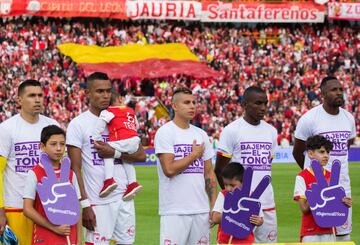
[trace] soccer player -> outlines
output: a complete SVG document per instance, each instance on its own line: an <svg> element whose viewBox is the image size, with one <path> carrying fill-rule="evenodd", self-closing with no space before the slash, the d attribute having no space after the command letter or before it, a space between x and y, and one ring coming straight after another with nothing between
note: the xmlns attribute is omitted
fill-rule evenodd
<svg viewBox="0 0 360 245"><path fill-rule="evenodd" d="M111 83L107 75L96 71L87 78L87 88L86 93L89 100L89 110L81 114L70 122L68 127L66 143L68 147L68 153L72 163L72 168L77 176L82 199L81 204L83 208L82 216L83 218L83 224L86 228L85 242L88 244L109 244L111 239L115 240L116 244L133 244L135 237L135 212L133 200L125 202L121 199L128 184L126 175L121 160L122 159L129 163L136 161L140 162L146 160L146 155L140 143L138 151L130 155L125 153L121 153L121 158L119 160L120 153L116 151L106 143L108 140L108 130L103 133L103 142L95 142L91 137L95 129L95 125L102 110L106 109L110 105L111 89ZM104 162L103 158L113 158L117 159L114 169L114 179L119 186L112 193L105 198L100 198L99 194L102 187L105 176Z"/></svg>
<svg viewBox="0 0 360 245"><path fill-rule="evenodd" d="M93 140L98 141L102 141L102 135L107 125L109 132L109 145L119 152L124 152L130 154L135 153L138 149L140 143L140 139L137 135L137 122L134 110L124 105L123 105L121 96L112 90L111 99L111 105L106 110L102 110L96 124L93 136ZM140 192L142 188L136 180L136 173L134 165L123 162L123 166L129 183L122 199L126 201L133 199L136 193ZM114 158L104 158L105 172L105 176L103 188L101 190L99 196L104 197L108 196L112 191L116 189L117 185L113 177L114 175Z"/></svg>
<svg viewBox="0 0 360 245"><path fill-rule="evenodd" d="M295 142L293 152L294 157L301 169L309 167L310 160L305 151L305 141L310 137L316 135L322 135L333 143L333 148L330 154L329 162L325 169L331 170L332 163L337 160L341 162L341 171L339 184L345 188L346 196L351 197L351 191L348 164L348 150L356 135L354 117L347 111L340 107L344 105L343 88L339 81L334 77L325 77L322 81L320 87L323 100L322 104L311 109L300 118L295 131ZM337 241L349 241L352 228L352 208L349 211L348 221L342 226L336 228Z"/></svg>
<svg viewBox="0 0 360 245"><path fill-rule="evenodd" d="M311 212L310 207L306 199L305 194L306 190L311 189L311 184L316 182L314 174L310 166L300 172L297 176L296 179L294 191L294 200L299 202L299 206L302 213L302 224L300 234L300 242L335 242L335 237L333 233L333 228L322 228L317 225ZM333 148L333 144L328 140L324 137L319 135L315 135L308 138L306 142L306 147L307 153L310 159L314 159L319 161L320 165L324 167L327 165L329 158L329 153ZM350 197L346 197L342 200L347 206L351 207L352 201ZM330 172L324 169L325 178L329 183L330 179Z"/></svg>
<svg viewBox="0 0 360 245"><path fill-rule="evenodd" d="M277 132L274 127L262 120L266 112L268 100L265 91L258 87L252 86L244 90L244 99L242 105L244 109L244 115L228 125L224 128L220 136L219 145L217 155L215 171L219 182L224 189L223 182L221 178L222 169L231 161L240 163L245 168L250 167L254 170L252 179L251 192L256 187L265 175L271 176L273 154L277 145ZM272 185L269 185L260 198L263 213L264 223L254 231L255 239L255 243L275 243L277 240L277 222L274 195Z"/></svg>
<svg viewBox="0 0 360 245"><path fill-rule="evenodd" d="M23 215L23 193L27 172L35 166L39 162L40 148L40 137L42 129L49 125L59 125L56 121L40 114L43 110L44 101L43 92L40 82L33 80L26 80L19 85L18 92L18 102L21 108L20 113L8 119L0 124L0 208L0 234L7 222L18 238L20 245L27 245L31 244L32 229L33 223Z"/></svg>
<svg viewBox="0 0 360 245"><path fill-rule="evenodd" d="M68 244L66 236L68 236L71 244L81 245L82 237L82 229L81 220L75 225L70 226L69 224L57 225L52 224L47 218L41 201L37 193L36 188L38 183L41 182L44 176L48 177L43 164L49 164L40 162L31 170L28 173L25 184L24 197L24 214L34 222L33 244L41 244L45 245L49 244L66 245ZM60 178L60 166L65 150L65 131L59 127L54 125L51 125L44 128L41 133L41 151L47 153L55 172L56 178ZM72 185L76 192L78 199L80 199L80 193L76 177L71 170L68 180Z"/></svg>
<svg viewBox="0 0 360 245"><path fill-rule="evenodd" d="M221 227L222 213L223 213L225 198L226 194L235 190L235 188L242 188L242 183L244 172L244 168L240 163L232 162L225 166L222 172L222 176L225 187L218 195L213 211L212 215L211 220L214 224L219 224L218 229L217 236L217 240L218 244L252 244L254 241L254 235L251 231L250 235L245 238L241 239L237 238L231 238L231 236L223 231ZM260 215L252 215L250 218L250 222L258 227L263 224L263 214L260 209Z"/></svg>
<svg viewBox="0 0 360 245"><path fill-rule="evenodd" d="M191 119L195 116L196 104L196 99L191 90L187 88L180 88L174 91L172 101L172 107L175 114L173 120L167 123L157 130L155 137L155 152L158 156L157 165L159 180L159 203L160 225L160 244L210 244L210 233L209 212L216 200L216 178L212 168L212 163L213 151L207 134L201 129L190 124Z"/></svg>

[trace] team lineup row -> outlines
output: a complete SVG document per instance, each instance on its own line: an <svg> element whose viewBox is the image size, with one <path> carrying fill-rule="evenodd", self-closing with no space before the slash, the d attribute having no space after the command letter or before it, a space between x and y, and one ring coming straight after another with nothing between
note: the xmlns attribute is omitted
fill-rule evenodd
<svg viewBox="0 0 360 245"><path fill-rule="evenodd" d="M56 121L42 115L43 107L43 92L40 82L33 80L24 81L18 88L18 102L21 108L19 113L0 124L0 163L1 167L0 224L2 232L7 223L13 230L22 244L48 244L56 239L62 244L68 244L65 236L70 236L71 244L82 244L81 227L86 227L85 244L108 244L112 239L118 244L133 244L135 237L135 213L133 195L142 188L137 182L134 167L129 163L145 161L145 153L136 134L136 119L132 110L122 105L121 97L112 92L112 85L106 74L95 72L88 77L86 94L89 100L89 109L71 121L65 134L57 125ZM250 87L245 90L242 106L244 110L243 116L223 128L220 138L216 163L214 171L211 161L214 154L206 132L190 124L196 110L196 98L188 88L178 88L172 94L172 104L174 118L159 129L155 136L155 151L158 157L160 232L160 244L210 244L210 227L220 222L218 214L222 212L223 193L216 194L217 183L223 188L238 187L241 181L236 174L239 164L245 168L250 167L254 170L251 192L265 175L271 175L272 156L277 145L277 133L274 127L262 120L266 112L268 102L266 92L258 87ZM342 84L334 77L327 77L322 80L321 89L323 104L315 107L302 116L297 126L295 135L294 156L299 166L305 170L309 167L309 157L306 153L306 141L312 136L321 135L338 147L325 151L328 171L335 160L341 162L340 185L346 190L346 205L351 206L351 193L348 169L348 147L356 136L354 116L342 108L344 101ZM76 226L55 226L47 220L36 192L36 186L45 172L38 171L40 151L47 152L55 170L59 167L65 148L71 161L73 174L70 180L76 189L82 208L82 218ZM273 243L277 241L277 226L275 202L271 184L260 197L262 212L250 221L258 226L247 240L237 242ZM328 234L317 227L315 222L306 220L304 210L301 237L303 241L323 241L323 236ZM351 207L348 220L342 227L336 227L336 241L350 240L351 226ZM297 178L294 198L302 205L307 203L303 193L296 193L308 189L308 180ZM218 232L218 243L228 243L229 237L222 238Z"/></svg>

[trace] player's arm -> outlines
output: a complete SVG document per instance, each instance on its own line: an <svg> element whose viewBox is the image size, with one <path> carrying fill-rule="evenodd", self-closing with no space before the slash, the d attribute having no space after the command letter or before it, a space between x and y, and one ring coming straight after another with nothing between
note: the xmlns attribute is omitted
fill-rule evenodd
<svg viewBox="0 0 360 245"><path fill-rule="evenodd" d="M230 161L231 157L225 156L219 153L217 153L216 160L215 169L215 173L219 184L222 189L224 189L224 185L223 180L221 174L221 173L223 169Z"/></svg>
<svg viewBox="0 0 360 245"><path fill-rule="evenodd" d="M211 210L213 209L216 199L216 178L212 165L211 159L209 159L205 161L204 173L205 181L205 188L210 201L210 206Z"/></svg>
<svg viewBox="0 0 360 245"><path fill-rule="evenodd" d="M24 205L23 207L24 215L34 222L34 223L44 227L52 231L57 234L67 236L65 235L70 235L70 226L68 225L64 225L58 226L54 225L48 221L45 217L41 215L35 210L34 205L34 200L28 198L24 198Z"/></svg>
<svg viewBox="0 0 360 245"><path fill-rule="evenodd" d="M120 158L128 163L137 162L142 162L146 161L146 154L142 145L140 143L138 149L135 153L131 154L125 153L121 153L121 157ZM94 145L98 152L99 156L103 157L104 158L116 158L115 151L116 150L109 145L109 144L102 142L94 142Z"/></svg>
<svg viewBox="0 0 360 245"><path fill-rule="evenodd" d="M85 227L89 230L93 231L95 226L96 226L96 217L89 202L87 198L88 198L86 193L82 176L82 160L81 149L77 147L69 145L68 144L67 149L68 155L71 160L71 165L74 172L77 178L78 183L81 196L83 210L82 217L84 227Z"/></svg>
<svg viewBox="0 0 360 245"><path fill-rule="evenodd" d="M300 198L298 199L299 207L300 209L303 214L309 213L310 211L310 207L306 199L302 198Z"/></svg>
<svg viewBox="0 0 360 245"><path fill-rule="evenodd" d="M306 149L306 146L305 141L295 138L295 140L292 155L293 153L294 158L296 161L299 167L302 169L304 168L304 164L305 158L304 153Z"/></svg>
<svg viewBox="0 0 360 245"><path fill-rule="evenodd" d="M202 157L205 148L204 147L204 143L200 144L201 145L196 145L196 140L194 140L193 143L192 148L192 152L187 156L183 158L178 160L174 160L175 157L174 154L168 153L159 153L158 156L162 169L165 175L166 176L170 178L175 176L179 174L185 170L193 161Z"/></svg>
<svg viewBox="0 0 360 245"><path fill-rule="evenodd" d="M2 234L2 232L6 225L7 221L5 213L4 203L3 184L3 177L6 165L7 160L5 157L1 156L0 157L0 234Z"/></svg>

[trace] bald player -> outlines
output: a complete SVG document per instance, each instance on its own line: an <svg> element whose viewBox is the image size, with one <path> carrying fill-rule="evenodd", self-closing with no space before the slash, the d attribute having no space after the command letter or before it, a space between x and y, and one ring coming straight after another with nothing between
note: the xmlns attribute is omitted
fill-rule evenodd
<svg viewBox="0 0 360 245"><path fill-rule="evenodd" d="M349 147L353 142L356 136L355 123L354 117L347 111L341 107L344 105L344 96L343 87L336 77L325 77L322 81L320 87L323 100L322 104L311 109L300 118L295 131L295 142L293 152L294 157L301 170L310 166L310 160L306 153L305 147L305 141L310 137L316 135L322 135L333 143L333 148L330 153L330 157L325 169L331 170L332 163L337 161L341 163L341 170L339 183L345 190L346 196L351 197L351 190L348 163L348 155ZM349 241L352 228L352 209L350 208L347 222L343 225L336 228L336 241Z"/></svg>
<svg viewBox="0 0 360 245"><path fill-rule="evenodd" d="M265 91L258 87L253 86L248 88L244 92L244 100L242 105L245 111L243 116L226 126L221 133L220 137L215 169L219 183L224 188L221 176L222 169L230 162L238 162L246 168L250 167L254 170L251 188L252 192L266 174L271 176L273 154L277 145L277 132L275 128L262 119L267 111L267 105L268 101ZM264 216L264 221L263 225L256 228L254 232L256 243L273 243L277 241L277 221L274 197L272 185L269 185L260 198L261 205Z"/></svg>

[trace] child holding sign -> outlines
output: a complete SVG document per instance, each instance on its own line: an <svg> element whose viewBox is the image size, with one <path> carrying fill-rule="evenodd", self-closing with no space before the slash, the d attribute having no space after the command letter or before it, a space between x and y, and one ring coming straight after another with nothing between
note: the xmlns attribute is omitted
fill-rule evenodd
<svg viewBox="0 0 360 245"><path fill-rule="evenodd" d="M135 153L138 149L140 143L140 139L137 135L137 123L134 110L123 105L121 96L117 92L112 92L111 99L111 104L107 109L102 111L97 122L93 138L94 141L103 141L102 135L107 125L109 132L109 145L115 149L115 154L113 158L104 158L105 176L104 183L99 195L102 199L106 197L117 188L117 184L114 179L114 158L118 158L120 158L122 152L130 154ZM135 194L143 188L136 180L136 174L134 166L132 164L124 163L123 164L127 177L129 183L123 197L123 201L128 201L134 198Z"/></svg>
<svg viewBox="0 0 360 245"><path fill-rule="evenodd" d="M296 177L294 193L294 200L299 202L300 209L302 213L302 224L300 234L300 242L335 242L335 236L331 227L325 228L318 226L315 221L311 211L310 206L306 198L305 191L311 189L312 184L317 182L313 169L309 167L300 172ZM306 142L306 148L308 155L311 160L318 160L323 169L323 173L327 183L330 181L330 172L323 167L327 165L329 158L329 152L333 149L333 144L323 136L319 135L314 135L316 136L309 137ZM350 208L352 205L352 201L350 197L346 197L341 200ZM326 204L325 199L323 204Z"/></svg>
<svg viewBox="0 0 360 245"><path fill-rule="evenodd" d="M70 169L70 162L60 164L65 151L65 131L55 125L51 125L44 128L41 133L41 151L47 154L46 161L42 156L39 164L29 171L26 181L23 199L24 199L24 214L34 222L33 237L32 244L41 244L46 245L50 244L65 245L73 244L80 245L82 240L82 227L79 209L77 212L75 206L79 206L78 201L81 198L76 176ZM74 220L79 220L76 225L69 225L68 218L61 217L62 212L66 215L70 213L76 216ZM51 218L55 217L59 220L65 222L61 225L54 225L54 222L49 222L49 211L54 215ZM39 183L42 183L43 191L46 187L49 194L47 194L46 202L39 191ZM76 195L75 200L70 199L71 194ZM63 203L67 203L71 207L66 207ZM56 184L47 185L45 184L50 182ZM65 167L60 165L68 165Z"/></svg>
<svg viewBox="0 0 360 245"><path fill-rule="evenodd" d="M218 196L215 204L213 210L211 220L212 225L219 224L218 228L217 237L217 242L220 244L251 244L254 240L254 235L252 231L249 236L243 239L239 239L231 236L222 231L221 225L222 216L224 205L225 196L227 192L232 192L236 188L242 188L242 184L244 172L244 167L240 164L236 162L232 162L225 166L221 174L224 182L225 189L220 192ZM261 226L263 223L262 212L260 208L260 216L252 215L249 222L257 226Z"/></svg>

